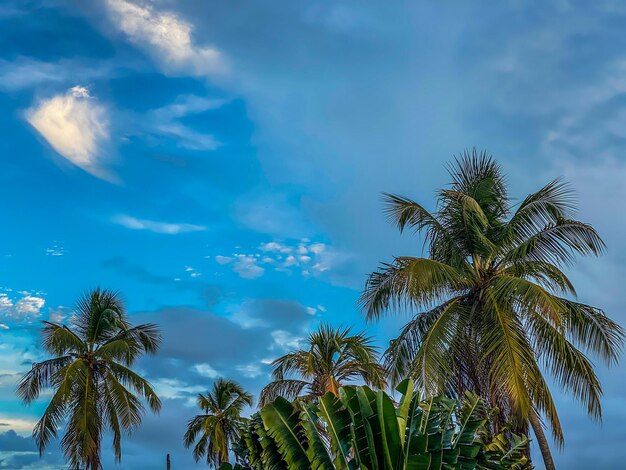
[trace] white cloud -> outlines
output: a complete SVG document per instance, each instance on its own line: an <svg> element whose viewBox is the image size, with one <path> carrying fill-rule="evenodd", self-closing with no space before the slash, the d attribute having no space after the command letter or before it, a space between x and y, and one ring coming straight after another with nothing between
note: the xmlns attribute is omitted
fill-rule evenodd
<svg viewBox="0 0 626 470"><path fill-rule="evenodd" d="M163 399L185 399L188 406L193 406L197 394L206 390L203 386L195 385L189 385L177 379L160 378L155 380L151 381L158 396Z"/></svg>
<svg viewBox="0 0 626 470"><path fill-rule="evenodd" d="M21 320L39 316L45 304L45 299L37 295L35 295L27 291L20 291L21 298L11 298L5 293L0 293L0 314L10 320Z"/></svg>
<svg viewBox="0 0 626 470"><path fill-rule="evenodd" d="M26 111L26 119L45 139L53 148L57 152L70 162L95 176L112 182L115 178L104 166L104 159L103 146L109 139L109 121L107 109L90 96L87 88L80 86L75 86L65 93L41 100L34 106Z"/></svg>
<svg viewBox="0 0 626 470"><path fill-rule="evenodd" d="M178 146L193 150L214 150L220 145L213 135L199 132L182 123L179 119L187 116L218 108L224 104L226 100L209 99L191 95L180 96L174 103L152 110L149 116L152 122L150 132L159 135L164 135L169 137L175 139Z"/></svg>
<svg viewBox="0 0 626 470"><path fill-rule="evenodd" d="M265 252L269 252L290 253L293 251L293 248L274 241L271 242L263 243L259 247L261 251Z"/></svg>
<svg viewBox="0 0 626 470"><path fill-rule="evenodd" d="M217 49L195 44L192 35L192 25L172 12L157 11L152 5L145 4L141 6L126 0L107 0L106 4L115 26L127 36L131 42L147 50L166 72L173 74L184 73L197 76L206 76L224 73L226 69L223 57Z"/></svg>
<svg viewBox="0 0 626 470"><path fill-rule="evenodd" d="M282 330L277 330L270 333L274 341L273 348L278 348L284 350L292 350L299 349L302 345L304 338L292 334L286 331Z"/></svg>
<svg viewBox="0 0 626 470"><path fill-rule="evenodd" d="M7 330L11 328L7 325L3 323L0 323L0 329Z"/></svg>
<svg viewBox="0 0 626 470"><path fill-rule="evenodd" d="M11 429L17 433L21 435L29 435L32 431L37 422L37 421L32 419L16 418L3 415L0 415L0 432L2 432Z"/></svg>
<svg viewBox="0 0 626 470"><path fill-rule="evenodd" d="M206 363L199 363L201 364L196 364L191 368L200 375L207 378L217 378L220 374L208 364Z"/></svg>
<svg viewBox="0 0 626 470"><path fill-rule="evenodd" d="M264 274L265 269L262 265L271 265L274 271L289 273L298 271L304 276L320 274L330 270L345 257L337 252L327 249L327 245L319 242L311 243L309 239L302 239L295 243L273 241L262 243L258 246L257 251L250 254L239 254L235 253L230 256L219 255L215 257L217 263L222 265L231 264L234 271L244 278L256 278Z"/></svg>
<svg viewBox="0 0 626 470"><path fill-rule="evenodd" d="M9 298L7 294L3 293L0 293L0 311L9 309L9 308L13 307L13 303L11 299Z"/></svg>
<svg viewBox="0 0 626 470"><path fill-rule="evenodd" d="M57 62L47 62L27 57L20 57L13 61L0 60L0 89L13 91L31 88L47 83L72 83L78 75L83 81L87 81L111 75L112 69L110 65L99 62L97 66L87 66L82 62L69 59L63 59Z"/></svg>
<svg viewBox="0 0 626 470"><path fill-rule="evenodd" d="M246 378L255 378L263 374L263 372L260 365L253 363L249 363L251 364L239 365L234 368Z"/></svg>
<svg viewBox="0 0 626 470"><path fill-rule="evenodd" d="M65 255L64 254L64 247L55 242L54 243L51 247L50 247L45 250L47 256L51 256L56 257Z"/></svg>
<svg viewBox="0 0 626 470"><path fill-rule="evenodd" d="M15 303L15 308L16 312L20 315L27 315L38 316L46 301L43 298L31 295L26 295Z"/></svg>
<svg viewBox="0 0 626 470"><path fill-rule="evenodd" d="M244 278L253 279L262 276L265 270L262 266L258 266L256 257L248 255L235 255L236 261L233 265L233 270L238 273L240 277Z"/></svg>
<svg viewBox="0 0 626 470"><path fill-rule="evenodd" d="M146 230L163 234L176 234L190 232L201 231L206 230L206 227L198 225L183 223L170 223L141 219L126 215L120 215L113 218L112 221L127 228L135 230Z"/></svg>

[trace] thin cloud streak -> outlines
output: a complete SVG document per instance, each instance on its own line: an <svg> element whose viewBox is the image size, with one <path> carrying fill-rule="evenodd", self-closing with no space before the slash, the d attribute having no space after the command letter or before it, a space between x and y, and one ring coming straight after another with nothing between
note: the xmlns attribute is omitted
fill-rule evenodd
<svg viewBox="0 0 626 470"><path fill-rule="evenodd" d="M202 231L206 230L207 227L198 225L186 223L172 223L162 222L144 219L140 219L126 215L119 215L112 218L112 222L132 230L146 230L156 233L172 235L183 233Z"/></svg>

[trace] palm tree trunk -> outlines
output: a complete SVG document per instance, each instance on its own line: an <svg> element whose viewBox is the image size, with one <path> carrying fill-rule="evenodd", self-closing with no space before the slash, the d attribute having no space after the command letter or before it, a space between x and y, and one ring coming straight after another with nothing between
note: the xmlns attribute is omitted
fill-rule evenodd
<svg viewBox="0 0 626 470"><path fill-rule="evenodd" d="M546 470L556 470L547 439L537 413L533 411L530 415L530 419L529 419L543 458L544 464Z"/></svg>

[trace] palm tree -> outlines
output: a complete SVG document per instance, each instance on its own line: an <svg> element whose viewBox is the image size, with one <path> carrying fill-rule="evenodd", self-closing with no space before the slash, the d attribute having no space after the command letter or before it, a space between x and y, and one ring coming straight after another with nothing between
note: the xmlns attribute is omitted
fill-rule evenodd
<svg viewBox="0 0 626 470"><path fill-rule="evenodd" d="M350 335L350 328L336 328L324 323L318 330L310 334L307 340L308 348L293 351L272 361L274 381L261 390L259 405L262 406L273 401L279 395L292 401L305 390L304 399L311 399L322 396L329 392L337 395L339 388L347 382L361 380L368 385L378 388L385 388L385 370L378 362L378 351L371 339L363 334ZM293 378L290 374L295 374L297 378Z"/></svg>
<svg viewBox="0 0 626 470"><path fill-rule="evenodd" d="M33 435L41 454L56 435L59 427L65 422L65 433L60 443L71 467L92 470L101 469L101 445L103 433L109 430L113 436L113 448L117 463L121 460L121 431L130 432L140 425L144 408L138 396L144 398L152 411L158 412L162 403L148 382L130 368L142 353L155 354L160 342L159 328L154 324L130 325L120 296L114 291L96 289L85 295L78 301L75 314L67 326L45 321L42 330L42 346L53 358L32 365L32 369L22 377L17 390L19 397L27 404L36 400L44 389L49 387L53 389L52 397L43 415L34 428Z"/></svg>
<svg viewBox="0 0 626 470"><path fill-rule="evenodd" d="M573 218L575 203L570 187L560 180L554 180L516 205L509 199L504 175L490 155L473 151L457 159L449 171L453 181L450 187L438 192L436 211L432 213L408 198L385 194L386 213L401 231L409 228L424 234L429 257L398 257L369 276L361 300L368 319L378 319L384 312L412 309L420 311L405 327L386 353L386 362L395 382L406 376L413 377L429 394L446 393L461 397L465 390L478 392L489 406L496 406L502 411L501 424L509 420L517 432L526 432L530 422L538 442L547 469L554 468L546 437L543 432L541 416L546 418L556 442L562 446L563 435L556 408L542 372L548 371L560 386L580 400L591 417L601 419L601 386L586 353L594 354L610 366L619 359L625 331L597 308L577 302L575 288L560 268L572 265L576 255L600 255L606 247L593 227Z"/></svg>
<svg viewBox="0 0 626 470"><path fill-rule="evenodd" d="M193 456L196 462L206 455L207 464L217 468L228 461L229 450L239 440L239 431L246 420L240 416L246 406L252 406L253 398L251 394L247 392L237 383L231 380L220 378L215 381L211 391L205 395L199 393L197 401L198 406L205 414L197 415L188 422L188 428L184 437L184 444L188 448L196 442L193 451Z"/></svg>

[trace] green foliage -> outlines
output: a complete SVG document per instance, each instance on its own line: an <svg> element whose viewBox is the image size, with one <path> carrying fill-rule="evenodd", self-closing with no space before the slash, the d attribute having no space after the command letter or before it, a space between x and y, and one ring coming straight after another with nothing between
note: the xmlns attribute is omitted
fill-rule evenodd
<svg viewBox="0 0 626 470"><path fill-rule="evenodd" d="M591 416L601 418L600 398L603 390L586 353L593 353L610 366L618 360L625 331L599 309L570 300L576 295L573 285L561 269L572 264L577 255L601 255L604 251L604 243L592 226L574 219L575 202L570 187L560 180L553 181L516 204L512 204L501 168L488 154L474 150L463 155L450 166L451 185L437 193L436 210L432 212L408 198L387 194L385 198L387 217L401 231L410 229L423 236L429 257L398 257L370 275L360 300L368 319L377 319L385 313L414 309L418 312L385 353L385 363L394 384L409 376L429 395L445 394L462 398L466 389L477 393L491 406L502 410L491 429L495 431L509 423L519 432L526 432L532 415L543 413L557 442L562 444L563 436L556 408L542 371L550 372L557 383L581 401Z"/></svg>
<svg viewBox="0 0 626 470"><path fill-rule="evenodd" d="M410 381L404 381L397 387L402 397L397 405L384 391L374 392L366 386L344 386L339 391L339 396L329 393L320 399L318 404L299 400L293 403L281 398L263 407L242 431L241 441L245 443L245 451L239 454L241 465L254 470L276 469L369 470L412 470L531 469L530 464L524 454L528 439L510 433L489 439L486 424L487 414L481 399L468 392L462 402L442 397L421 400Z"/></svg>
<svg viewBox="0 0 626 470"><path fill-rule="evenodd" d="M252 406L253 398L251 394L247 392L237 383L231 380L219 378L214 383L209 393L198 395L197 404L203 413L189 420L184 438L184 443L187 448L193 446L193 457L198 462L202 457L206 457L207 464L215 468L221 468L222 464L228 462L229 449L239 442L239 431L246 421L241 415L246 406Z"/></svg>
<svg viewBox="0 0 626 470"><path fill-rule="evenodd" d="M53 388L52 397L42 417L34 428L33 435L41 454L65 423L65 432L60 444L71 467L99 470L101 465L100 450L103 433L108 430L112 433L114 454L117 461L121 461L121 437L123 432L130 432L140 425L144 409L140 398L144 399L152 411L159 412L161 402L149 383L130 368L142 353L156 353L160 342L160 332L155 324L132 326L128 322L122 301L117 293L106 290L95 289L79 300L70 326L43 321L42 340L44 349L55 357L33 365L31 370L23 376L18 385L17 394L26 404L35 401L44 389Z"/></svg>
<svg viewBox="0 0 626 470"><path fill-rule="evenodd" d="M383 367L378 363L378 351L371 339L363 334L351 334L350 328L336 328L324 323L307 338L308 348L293 351L273 361L273 381L261 390L259 406L272 402L279 396L291 400L299 396L308 401L324 395L328 392L336 394L339 387L353 380L358 380L377 388L385 387L385 375Z"/></svg>

